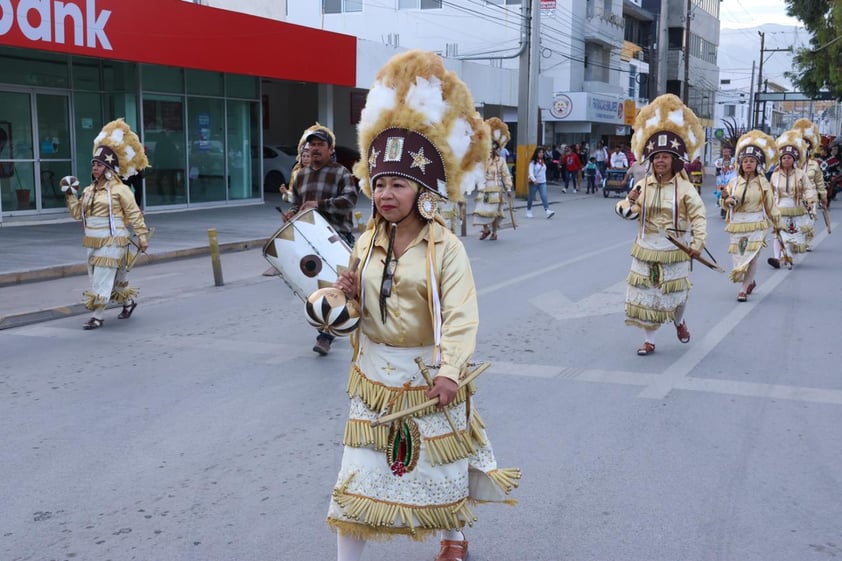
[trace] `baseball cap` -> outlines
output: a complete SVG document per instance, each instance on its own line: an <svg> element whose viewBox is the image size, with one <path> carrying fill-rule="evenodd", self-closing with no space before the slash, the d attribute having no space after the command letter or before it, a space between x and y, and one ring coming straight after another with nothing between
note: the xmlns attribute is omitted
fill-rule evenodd
<svg viewBox="0 0 842 561"><path fill-rule="evenodd" d="M330 145L332 145L332 140L329 134L323 130L319 129L314 131L307 135L306 140L308 143L312 138L316 138L326 142Z"/></svg>

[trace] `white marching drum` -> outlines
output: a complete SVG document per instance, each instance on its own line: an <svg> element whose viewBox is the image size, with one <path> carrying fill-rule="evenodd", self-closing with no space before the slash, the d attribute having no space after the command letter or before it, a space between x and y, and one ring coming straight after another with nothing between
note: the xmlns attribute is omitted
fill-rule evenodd
<svg viewBox="0 0 842 561"><path fill-rule="evenodd" d="M351 250L336 230L314 209L309 209L298 214L285 224L268 240L263 249L263 255L278 272L295 294L305 301L312 293L321 288L333 286L340 272L348 268Z"/></svg>

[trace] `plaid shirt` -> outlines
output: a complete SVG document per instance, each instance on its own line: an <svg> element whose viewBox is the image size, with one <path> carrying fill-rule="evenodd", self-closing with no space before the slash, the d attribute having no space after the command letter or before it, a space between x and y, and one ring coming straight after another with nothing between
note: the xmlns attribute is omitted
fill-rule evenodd
<svg viewBox="0 0 842 561"><path fill-rule="evenodd" d="M357 190L352 176L344 166L335 162L331 162L316 170L310 167L302 168L296 176L292 190L293 194L293 201L289 211L298 212L302 203L306 201L316 201L319 211L338 232L347 234L352 232L354 227L352 214L357 202Z"/></svg>

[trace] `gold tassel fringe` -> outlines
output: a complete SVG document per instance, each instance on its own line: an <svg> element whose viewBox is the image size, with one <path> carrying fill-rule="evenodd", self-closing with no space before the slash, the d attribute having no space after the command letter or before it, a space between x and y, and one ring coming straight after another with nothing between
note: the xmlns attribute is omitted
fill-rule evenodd
<svg viewBox="0 0 842 561"><path fill-rule="evenodd" d="M86 290L83 294L83 302L87 310L94 310L98 308L102 308L106 306L108 302L102 297L94 293Z"/></svg>
<svg viewBox="0 0 842 561"><path fill-rule="evenodd" d="M121 247L125 247L129 245L129 238L124 236L94 237L84 236L82 246L88 248L99 249L108 246L115 245Z"/></svg>
<svg viewBox="0 0 842 561"><path fill-rule="evenodd" d="M110 299L122 305L128 302L135 300L139 293L138 289L133 287L129 287L127 282L124 287L115 287L112 291Z"/></svg>
<svg viewBox="0 0 842 561"><path fill-rule="evenodd" d="M400 534L415 536L425 530L459 529L467 525L471 526L478 519L468 507L468 499L462 499L454 503L442 505L418 506L382 501L348 493L347 488L354 476L352 474L338 487L333 490L333 499L346 515L357 527L351 528L345 527L344 532L356 532L358 537L374 537L374 539L388 539L391 535ZM329 519L328 524L343 530L341 521Z"/></svg>
<svg viewBox="0 0 842 561"><path fill-rule="evenodd" d="M647 329L656 328L662 324L673 321L675 317L674 312L661 310L655 310L647 308L634 304L626 303L625 310L627 317L625 321L625 325L631 325Z"/></svg>
<svg viewBox="0 0 842 561"><path fill-rule="evenodd" d="M683 251L679 249L673 250L658 250L646 249L635 243L632 248L631 255L637 259L647 262L654 262L666 264L672 264L687 261L691 258Z"/></svg>
<svg viewBox="0 0 842 561"><path fill-rule="evenodd" d="M88 261L89 265L95 267L119 268L122 264L122 260L114 258L109 257L97 256L91 256Z"/></svg>
<svg viewBox="0 0 842 561"><path fill-rule="evenodd" d="M503 469L497 469L487 472L486 474L496 485L508 495L515 488L519 487L519 481L523 475L519 468L505 468Z"/></svg>
<svg viewBox="0 0 842 561"><path fill-rule="evenodd" d="M374 412L381 412L399 392L403 394L400 399L400 408L416 406L428 400L426 394L427 386L419 386L406 389L399 387L390 387L378 382L374 382L367 378L357 365L353 365L350 373L346 392L351 397L358 395L366 405L368 409ZM469 392L475 394L475 388L472 384L459 389L456 396L451 405L452 406L458 405L464 402ZM438 410L438 406L434 405L417 412L414 416L421 417Z"/></svg>
<svg viewBox="0 0 842 561"><path fill-rule="evenodd" d="M691 282L686 278L681 278L662 282L659 288L662 293L666 294L684 291L691 289ZM627 277L627 281L631 286L649 288L656 288L648 277L635 272L631 271Z"/></svg>
<svg viewBox="0 0 842 561"><path fill-rule="evenodd" d="M752 253L758 251L763 248L767 248L767 244L765 240L755 242L753 241L748 243L745 250L745 253ZM739 254L740 252L738 244L730 243L728 249L728 254Z"/></svg>
<svg viewBox="0 0 842 561"><path fill-rule="evenodd" d="M759 230L767 230L769 226L768 222L765 218L760 221L741 223L734 223L732 222L727 225L725 229L726 232L735 234L742 233L750 233Z"/></svg>
<svg viewBox="0 0 842 561"><path fill-rule="evenodd" d="M426 445L428 458L432 465L442 465L458 461L470 456L474 451L465 449L465 437L469 437L472 446L482 447L487 444L483 431L484 425L482 421L475 413L472 417L469 430L459 431L459 434L451 432L435 437L422 437ZM343 439L343 445L356 448L363 447L370 447L383 453L389 445L389 425L384 425L373 427L368 420L350 419L346 423Z"/></svg>
<svg viewBox="0 0 842 561"><path fill-rule="evenodd" d="M792 207L779 207L780 212L781 216L786 217L791 217L802 216L806 214L806 209L801 206L796 206Z"/></svg>

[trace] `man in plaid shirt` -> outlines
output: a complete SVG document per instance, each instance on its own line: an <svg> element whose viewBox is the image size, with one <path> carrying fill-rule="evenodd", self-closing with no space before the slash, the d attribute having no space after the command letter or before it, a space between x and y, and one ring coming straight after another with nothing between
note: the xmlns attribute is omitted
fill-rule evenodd
<svg viewBox="0 0 842 561"><path fill-rule="evenodd" d="M353 212L357 202L357 190L352 176L346 168L333 160L334 136L330 130L317 124L305 138L310 150L310 165L301 169L298 173L292 186L293 201L288 214L293 215L301 211L314 208L329 222L350 246L354 245L353 225ZM319 332L316 344L312 349L323 357L328 354L333 338L330 334Z"/></svg>

